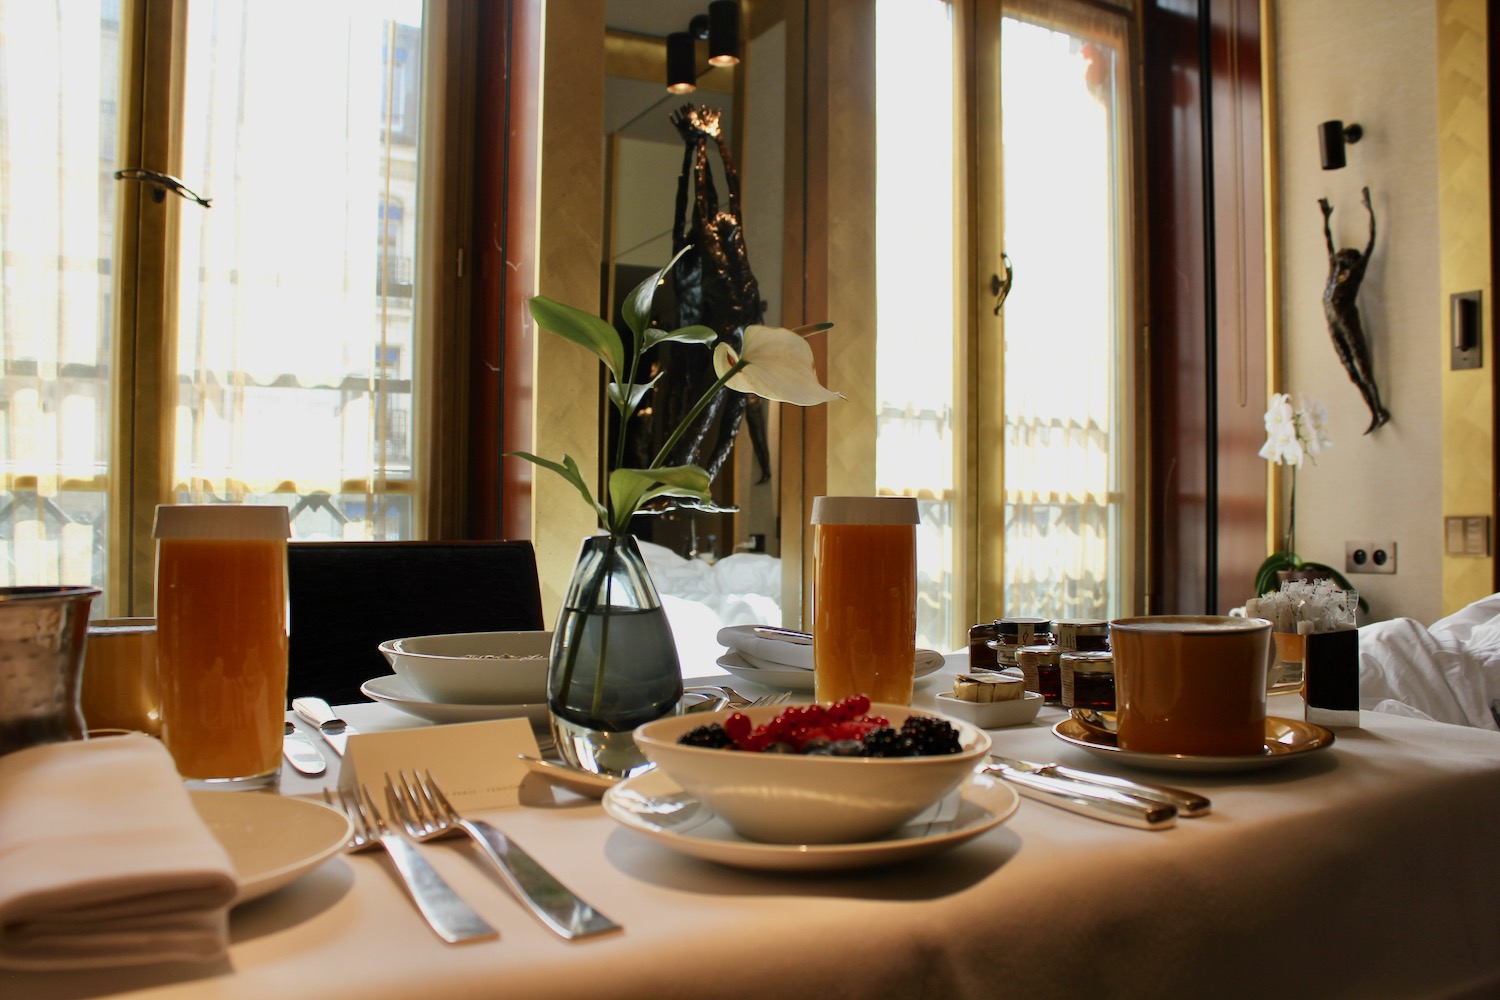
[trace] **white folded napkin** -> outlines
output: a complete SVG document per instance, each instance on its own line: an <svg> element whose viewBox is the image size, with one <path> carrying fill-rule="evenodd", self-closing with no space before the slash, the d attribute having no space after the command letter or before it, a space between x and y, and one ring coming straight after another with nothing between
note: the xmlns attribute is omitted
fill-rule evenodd
<svg viewBox="0 0 1500 1000"><path fill-rule="evenodd" d="M168 752L155 740L140 733L100 739L47 744L0 756L0 968L41 970L132 965L174 961L211 961L227 954L227 909L238 889L230 857L196 813Z"/></svg>
<svg viewBox="0 0 1500 1000"><path fill-rule="evenodd" d="M813 648L810 644L794 642L757 632L755 624L723 627L716 636L719 643L745 656L751 666L760 666L762 660L766 663L810 670L813 666Z"/></svg>

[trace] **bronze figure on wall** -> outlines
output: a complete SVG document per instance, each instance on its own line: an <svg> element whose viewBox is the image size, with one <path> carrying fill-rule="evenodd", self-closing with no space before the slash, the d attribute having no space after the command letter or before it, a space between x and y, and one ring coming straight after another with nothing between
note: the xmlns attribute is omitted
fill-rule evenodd
<svg viewBox="0 0 1500 1000"><path fill-rule="evenodd" d="M1369 216L1369 240L1363 252L1353 248L1335 249L1330 223L1333 209L1327 198L1318 199L1324 217L1324 232L1330 260L1330 272L1323 296L1324 311L1337 353L1348 375L1358 388L1372 414L1371 422L1364 433L1369 433L1389 421L1390 413L1381 403L1368 347L1356 299L1375 245L1376 225L1368 187L1364 187L1361 200Z"/></svg>

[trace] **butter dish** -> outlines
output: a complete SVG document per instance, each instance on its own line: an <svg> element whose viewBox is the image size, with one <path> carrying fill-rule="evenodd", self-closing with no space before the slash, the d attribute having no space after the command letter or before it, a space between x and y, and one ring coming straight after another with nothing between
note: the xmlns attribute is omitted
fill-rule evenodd
<svg viewBox="0 0 1500 1000"><path fill-rule="evenodd" d="M944 714L963 720L983 729L993 729L1028 724L1036 718L1044 701L1041 693L1026 691L1020 699L985 703L963 701L946 692L935 694L938 710Z"/></svg>

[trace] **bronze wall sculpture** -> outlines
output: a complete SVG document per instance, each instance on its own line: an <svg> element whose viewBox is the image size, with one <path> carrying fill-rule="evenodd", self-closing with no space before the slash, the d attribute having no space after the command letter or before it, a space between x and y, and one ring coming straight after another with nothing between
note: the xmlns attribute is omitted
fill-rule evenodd
<svg viewBox="0 0 1500 1000"><path fill-rule="evenodd" d="M1356 299L1375 245L1376 223L1367 186L1362 193L1362 202L1369 216L1369 240L1363 252L1353 248L1335 249L1330 223L1333 208L1326 197L1318 200L1323 213L1325 238L1329 254L1330 272L1323 296L1324 311L1337 353L1348 375L1358 388L1371 412L1372 419L1365 432L1367 434L1389 421L1390 413L1381 403L1368 347Z"/></svg>

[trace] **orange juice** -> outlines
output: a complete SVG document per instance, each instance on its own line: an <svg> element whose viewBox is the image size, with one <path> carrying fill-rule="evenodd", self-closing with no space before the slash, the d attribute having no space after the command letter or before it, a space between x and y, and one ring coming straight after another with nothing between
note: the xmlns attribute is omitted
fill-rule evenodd
<svg viewBox="0 0 1500 1000"><path fill-rule="evenodd" d="M287 514L286 508L221 506L158 508L157 594L158 672L162 706L162 737L184 778L234 787L262 787L275 783L279 770L286 702L288 647L286 552ZM204 535L237 535L241 537L190 537Z"/></svg>
<svg viewBox="0 0 1500 1000"><path fill-rule="evenodd" d="M916 606L915 501L907 498L817 497L814 503L814 580L813 651L816 699L825 703L862 693L879 702L908 704L912 697L915 648Z"/></svg>
<svg viewBox="0 0 1500 1000"><path fill-rule="evenodd" d="M160 735L160 703L156 665L156 626L153 618L97 619L89 623L79 703L89 731L124 730Z"/></svg>

